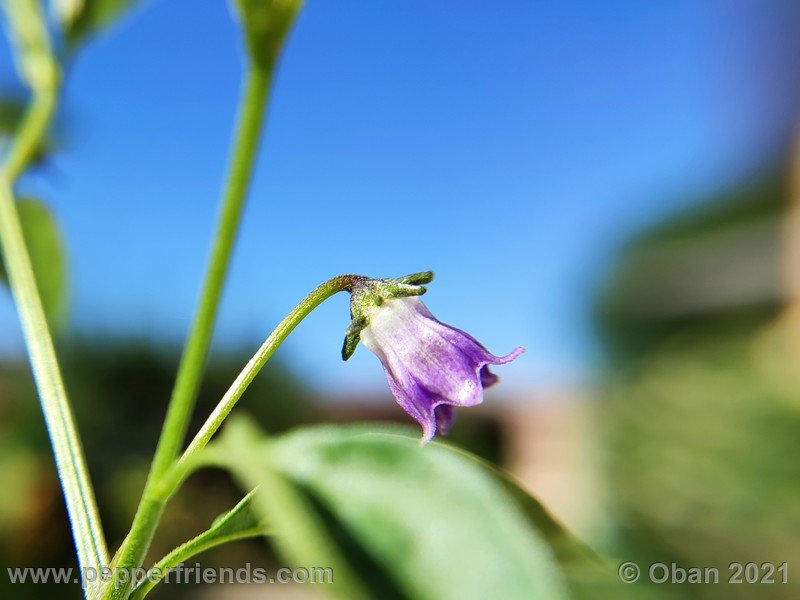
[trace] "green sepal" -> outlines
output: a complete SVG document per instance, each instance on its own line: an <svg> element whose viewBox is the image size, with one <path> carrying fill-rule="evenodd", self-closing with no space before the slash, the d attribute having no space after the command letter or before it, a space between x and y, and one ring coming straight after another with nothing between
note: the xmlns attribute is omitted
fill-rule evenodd
<svg viewBox="0 0 800 600"><path fill-rule="evenodd" d="M407 275L403 277L397 278L389 281L393 281L404 284L417 285L429 283L433 280L434 276L433 271L424 271Z"/></svg>
<svg viewBox="0 0 800 600"><path fill-rule="evenodd" d="M359 342L361 330L367 325L367 320L363 318L358 319L354 319L348 327L346 331L342 352L342 359L345 361L351 357L355 350Z"/></svg>
<svg viewBox="0 0 800 600"><path fill-rule="evenodd" d="M351 289L351 299L350 310L352 320L346 331L342 352L342 358L346 361L352 356L360 340L360 333L369 324L369 320L372 314L389 299L423 295L428 290L421 284L432 282L434 275L432 271L424 271L397 278L376 279L364 278L358 280Z"/></svg>
<svg viewBox="0 0 800 600"><path fill-rule="evenodd" d="M295 20L303 4L303 0L234 0L235 5L242 20L248 53L254 64L264 67L271 65L277 57L287 34Z"/></svg>

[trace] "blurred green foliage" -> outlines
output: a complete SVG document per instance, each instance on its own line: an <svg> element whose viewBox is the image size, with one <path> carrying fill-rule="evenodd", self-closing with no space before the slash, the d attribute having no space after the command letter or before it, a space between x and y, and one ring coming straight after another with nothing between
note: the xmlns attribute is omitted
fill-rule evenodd
<svg viewBox="0 0 800 600"><path fill-rule="evenodd" d="M48 207L38 200L31 198L22 198L17 203L17 208L43 308L51 330L56 334L60 332L64 324L67 308L68 289L65 246L59 225ZM2 261L0 261L0 279L7 285L7 276Z"/></svg>
<svg viewBox="0 0 800 600"><path fill-rule="evenodd" d="M12 137L16 132L25 110L26 106L26 98L4 92L0 94L0 139L6 141Z"/></svg>
<svg viewBox="0 0 800 600"><path fill-rule="evenodd" d="M96 337L69 337L60 344L59 353L97 494L109 544L115 548L126 533L141 492L160 428L179 358L179 349L150 341ZM27 363L0 363L0 476L6 489L0 496L0 566L75 566L73 549L47 437ZM358 403L358 411L341 407L347 400L340 398L337 405L315 401L315 395L279 359L273 359L254 381L241 400L240 407L254 417L265 431L275 434L308 423L369 418L407 420L387 392L373 410ZM225 472L205 469L192 477L169 506L146 564L152 564L182 542L206 529L217 515L233 507L243 495ZM212 353L204 379L191 431L196 430L221 397L249 357L247 350ZM212 550L199 557L204 567L243 565L248 560L255 564L286 565L284 560L277 559L261 541L244 541ZM494 461L499 457L497 428L480 416L465 414L454 431L460 444ZM80 598L80 590L73 586L11 585L5 577L0 577L0 597L29 598ZM155 598L193 597L192 586L167 585L153 592Z"/></svg>
<svg viewBox="0 0 800 600"><path fill-rule="evenodd" d="M239 417L231 420L213 449L215 460L227 461L247 490L258 485L267 493L255 495L254 506L275 529L281 553L299 565L330 565L335 573L337 597L404 598L566 598L568 587L562 569L570 568L602 578L603 561L563 530L534 500L493 469L470 454L437 441L420 449L416 430L406 427L381 427L357 425L310 427L266 441L252 421ZM554 540L561 551L554 554Z"/></svg>
<svg viewBox="0 0 800 600"><path fill-rule="evenodd" d="M59 0L58 4L59 10L59 17L62 23L63 33L67 46L73 48L103 29L109 26L139 0Z"/></svg>
<svg viewBox="0 0 800 600"><path fill-rule="evenodd" d="M729 192L702 201L694 208L652 228L628 242L622 249L605 283L597 309L597 322L609 366L625 368L646 357L675 333L689 332L700 337L713 338L719 334L734 331L746 336L774 316L779 308L780 217L786 207L789 196L786 172L777 171L749 181Z"/></svg>
<svg viewBox="0 0 800 600"><path fill-rule="evenodd" d="M800 378L798 374L800 322L784 316L785 303L781 277L781 220L790 198L783 172L750 183L643 235L629 245L601 303L598 320L609 350L608 384L597 414L604 433L610 497L616 518L617 536L612 551L623 560L674 562L682 566L716 566L726 580L729 562L790 563L800 555ZM790 585L666 585L650 590L664 596L686 598L798 598L800 590L790 577Z"/></svg>
<svg viewBox="0 0 800 600"><path fill-rule="evenodd" d="M110 544L117 546L128 529L143 484L162 421L178 360L177 348L165 350L148 341L84 338L67 340L60 349L66 382L74 399L73 406L84 444ZM32 380L26 364L0 364L0 470L5 489L0 498L0 565L74 567L74 555L61 496ZM231 484L228 476L218 471L205 471L193 477L170 506L152 551L151 561L161 557L178 544L205 529L218 514L233 507L243 495ZM279 361L272 361L254 381L241 402L268 430L277 432L315 419L310 393ZM198 402L197 419L191 426L196 429L230 384L249 357L243 352L216 353L210 360ZM5 577L0 578L0 597L29 598L54 597L80 597L80 590L65 585L50 590L39 586L11 586ZM243 561L242 552L260 562L266 560L262 544L234 543L221 560L226 567ZM203 560L204 566L216 565L214 550ZM178 589L169 592L178 598Z"/></svg>

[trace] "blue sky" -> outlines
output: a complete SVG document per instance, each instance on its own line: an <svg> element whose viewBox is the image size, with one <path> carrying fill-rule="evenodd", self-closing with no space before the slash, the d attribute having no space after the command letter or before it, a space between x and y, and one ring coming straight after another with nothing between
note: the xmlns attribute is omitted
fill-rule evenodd
<svg viewBox="0 0 800 600"><path fill-rule="evenodd" d="M591 373L597 355L589 316L595 287L615 250L632 232L748 175L776 151L795 115L800 67L800 6L795 2L710 1L706 2L555 2L462 0L373 2L309 0L287 47L276 79L267 130L217 330L216 346L259 343L274 323L317 283L342 271L390 277L428 268L438 273L425 300L439 318L473 333L497 354L523 344L529 352L500 371L511 388L579 381ZM73 328L79 331L124 333L176 344L186 332L202 274L226 165L242 73L242 50L228 4L224 1L162 0L145 3L110 31L88 43L70 70L65 99L67 137L49 172L23 180L21 189L42 195L56 211L69 246ZM330 301L303 323L280 353L310 382L335 394L385 385L376 360L362 347L346 365L338 356L348 317L345 296ZM21 338L9 297L0 295L0 349L21 352ZM0 84L15 81L6 47L0 54Z"/></svg>

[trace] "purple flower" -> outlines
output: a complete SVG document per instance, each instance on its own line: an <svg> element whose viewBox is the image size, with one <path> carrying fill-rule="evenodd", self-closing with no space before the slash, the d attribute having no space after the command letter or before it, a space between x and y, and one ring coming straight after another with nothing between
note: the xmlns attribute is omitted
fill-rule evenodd
<svg viewBox="0 0 800 600"><path fill-rule="evenodd" d="M447 433L454 418L454 407L464 407L480 404L483 399L483 389L498 382L498 377L489 370L489 365L504 364L515 358L525 350L519 347L506 356L499 357L492 354L470 335L437 320L417 296L388 298L372 310L367 323L360 330L360 340L382 361L390 389L401 407L423 427L423 442L429 441L437 431L441 434Z"/></svg>

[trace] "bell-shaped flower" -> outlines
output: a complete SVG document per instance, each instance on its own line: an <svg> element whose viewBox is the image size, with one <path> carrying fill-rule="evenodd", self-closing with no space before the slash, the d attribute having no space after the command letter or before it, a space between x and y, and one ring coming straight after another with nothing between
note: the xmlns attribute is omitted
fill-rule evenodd
<svg viewBox="0 0 800 600"><path fill-rule="evenodd" d="M350 350L346 338L344 355L346 359L351 354L357 342L354 338L357 330L359 338L382 362L390 389L401 407L423 427L423 441L429 441L436 433L445 434L453 422L455 407L466 407L480 404L483 399L483 390L497 382L499 378L488 369L490 365L504 364L515 358L525 350L520 347L505 356L495 356L469 334L438 321L419 298L408 294L397 296L379 293L386 288L376 287L373 280L372 293L355 296L352 308L354 323L348 331ZM426 274L418 274L399 280L381 280L407 284L409 278ZM418 285L417 295L426 290Z"/></svg>

